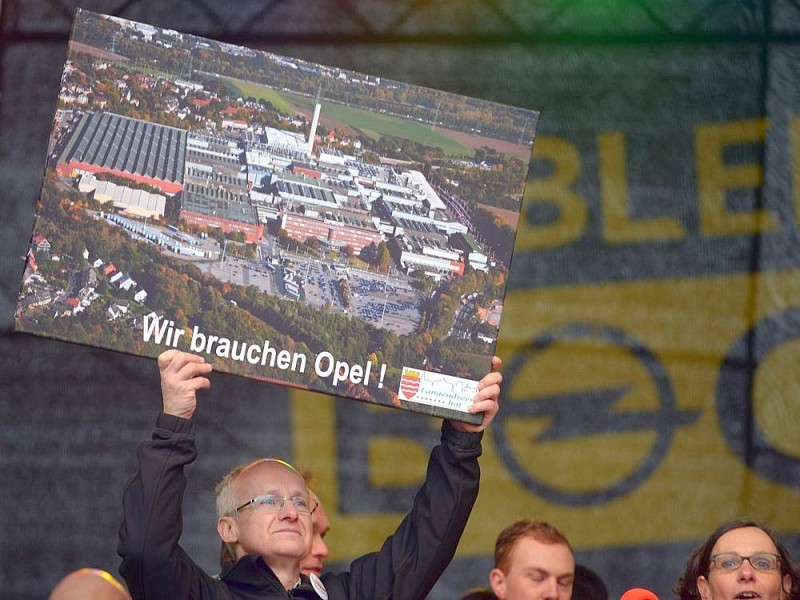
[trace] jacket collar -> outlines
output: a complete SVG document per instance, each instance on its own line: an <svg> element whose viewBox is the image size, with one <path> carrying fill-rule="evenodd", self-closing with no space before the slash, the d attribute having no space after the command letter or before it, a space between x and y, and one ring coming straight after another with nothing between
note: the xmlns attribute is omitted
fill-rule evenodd
<svg viewBox="0 0 800 600"><path fill-rule="evenodd" d="M270 592L274 593L279 592L285 596L286 591L278 578L260 556L245 555L234 563L228 563L220 575L220 580L224 581L229 587L251 591L258 591L263 593Z"/></svg>
<svg viewBox="0 0 800 600"><path fill-rule="evenodd" d="M314 575L312 579L305 575L301 575L296 586L287 592L278 578L260 556L246 555L234 563L228 563L218 578L231 588L248 592L256 592L260 595L269 594L276 594L280 597L285 597L317 600L318 599L327 600L327 593L321 581Z"/></svg>

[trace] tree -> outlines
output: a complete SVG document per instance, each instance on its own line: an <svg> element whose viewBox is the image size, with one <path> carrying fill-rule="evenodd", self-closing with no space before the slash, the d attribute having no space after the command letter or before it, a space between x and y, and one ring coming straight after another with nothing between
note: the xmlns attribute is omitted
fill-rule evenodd
<svg viewBox="0 0 800 600"><path fill-rule="evenodd" d="M377 265L377 247L373 241L368 245L363 247L359 254L360 259L373 266Z"/></svg>
<svg viewBox="0 0 800 600"><path fill-rule="evenodd" d="M378 246L377 251L377 266L380 270L384 272L388 271L389 266L392 261L388 246L385 242L381 241Z"/></svg>

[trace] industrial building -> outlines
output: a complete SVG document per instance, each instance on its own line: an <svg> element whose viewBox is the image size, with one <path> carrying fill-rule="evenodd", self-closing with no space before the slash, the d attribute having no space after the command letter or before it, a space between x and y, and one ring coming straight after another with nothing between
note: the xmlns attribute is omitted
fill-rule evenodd
<svg viewBox="0 0 800 600"><path fill-rule="evenodd" d="M57 159L56 170L63 175L71 177L78 173L108 173L139 183L144 183L161 190L166 194L172 195L180 191L182 186L187 134L185 130L169 127L106 112L87 112L81 116L80 121L67 133L66 142Z"/></svg>

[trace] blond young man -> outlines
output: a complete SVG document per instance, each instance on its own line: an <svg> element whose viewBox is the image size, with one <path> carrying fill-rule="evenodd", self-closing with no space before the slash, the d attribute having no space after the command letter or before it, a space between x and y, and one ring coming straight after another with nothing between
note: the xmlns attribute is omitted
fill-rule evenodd
<svg viewBox="0 0 800 600"><path fill-rule="evenodd" d="M495 565L490 574L490 584L496 597L501 600L571 600L575 572L575 561L573 551L565 536L555 527L545 522L523 519L510 524L498 536L495 547Z"/></svg>

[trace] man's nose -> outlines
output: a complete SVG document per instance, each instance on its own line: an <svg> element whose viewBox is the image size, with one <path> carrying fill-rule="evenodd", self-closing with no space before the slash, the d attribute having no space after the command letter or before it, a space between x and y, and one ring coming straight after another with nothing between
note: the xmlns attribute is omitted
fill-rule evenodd
<svg viewBox="0 0 800 600"><path fill-rule="evenodd" d="M545 587L543 598L550 599L557 599L559 596L559 588L557 579L555 577L551 577L546 580Z"/></svg>
<svg viewBox="0 0 800 600"><path fill-rule="evenodd" d="M286 515L292 518L297 519L299 512L293 502L285 500L281 509L279 512L282 515Z"/></svg>

